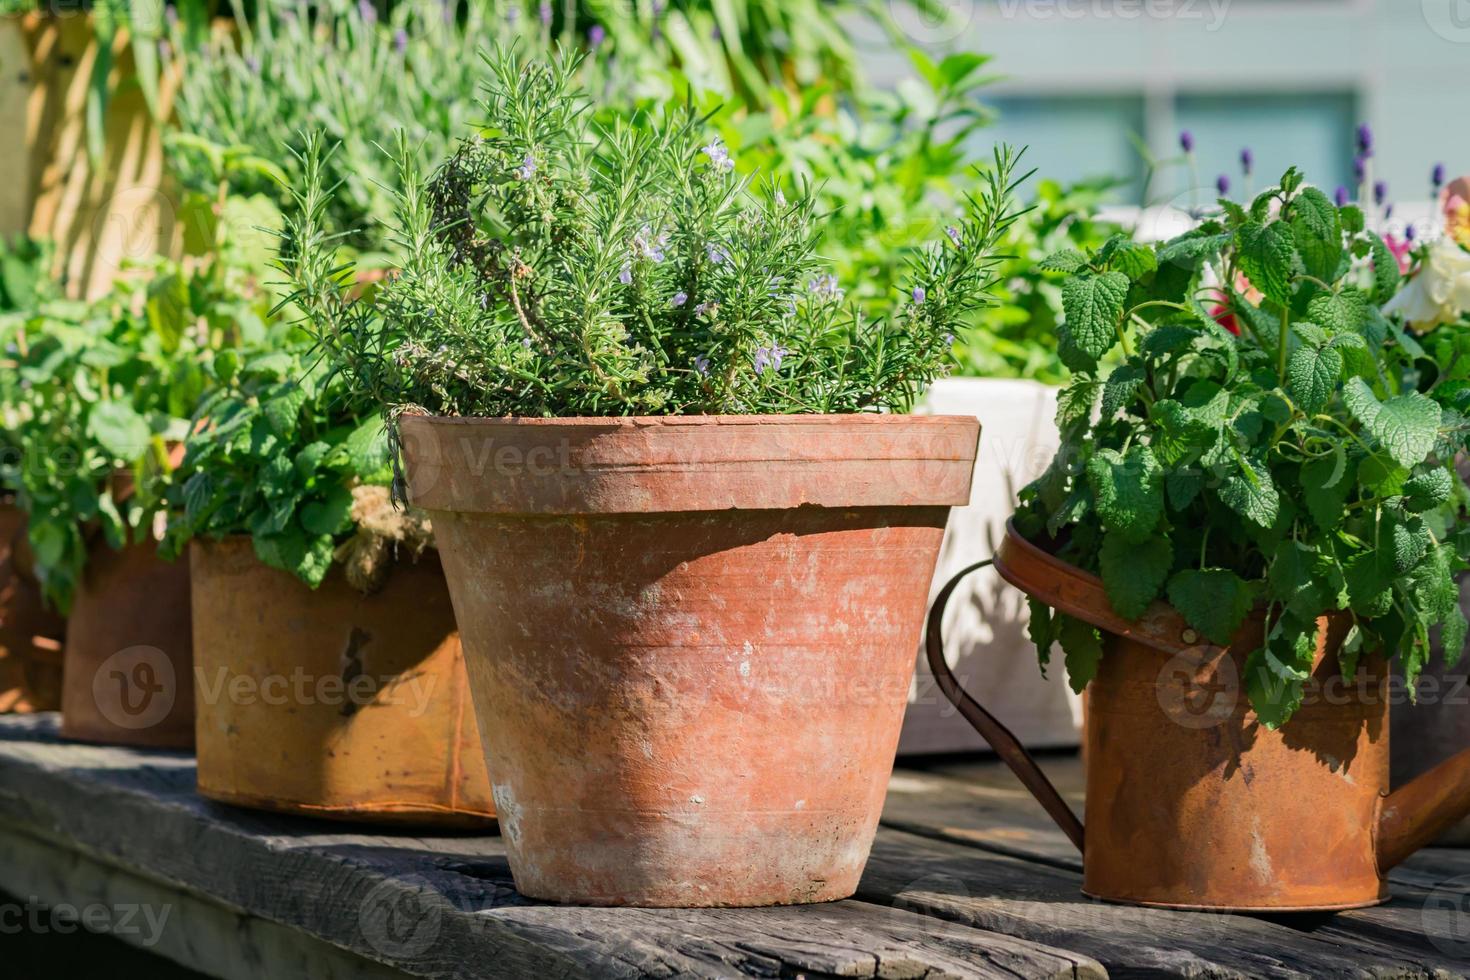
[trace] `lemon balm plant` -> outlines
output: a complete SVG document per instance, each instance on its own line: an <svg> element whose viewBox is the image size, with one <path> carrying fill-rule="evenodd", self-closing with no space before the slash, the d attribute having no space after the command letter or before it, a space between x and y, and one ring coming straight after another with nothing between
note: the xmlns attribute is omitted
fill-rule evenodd
<svg viewBox="0 0 1470 980"><path fill-rule="evenodd" d="M803 188L743 180L706 118L689 111L633 117L599 114L574 85L575 58L538 61L500 50L492 55L481 127L430 177L419 174L412 146L400 141L396 246L404 258L398 273L361 296L335 253L321 139L307 142L298 204L287 226L281 258L306 324L338 371L389 409L409 501L429 511L461 631L480 731L517 885L528 896L594 904L751 905L832 900L852 894L872 839L912 675L914 646L949 506L967 501L979 429L973 418L901 415L949 362L953 334L984 297L998 261L994 248L1013 221L1014 154L1001 151L966 213L913 253L908 278L890 316L868 317L816 255L823 218Z"/></svg>
<svg viewBox="0 0 1470 980"><path fill-rule="evenodd" d="M1209 644L1230 645L1252 612L1264 615L1264 628L1245 662L1243 682L1252 706L1265 724L1278 727L1299 709L1328 617L1349 621L1336 652L1345 678L1368 652L1396 656L1411 685L1430 654L1430 631L1438 626L1451 657L1458 655L1467 634L1454 580L1470 545L1460 526L1468 494L1451 464L1467 442L1465 368L1456 345L1423 345L1379 311L1400 287L1398 263L1355 206L1338 207L1294 170L1246 207L1228 201L1194 230L1153 248L1116 239L1092 254L1063 250L1046 263L1067 273L1059 347L1074 375L1059 399L1062 447L1046 474L1025 490L1016 528L1029 540L1049 543L1057 558L1100 575L1113 612L1126 621L1139 619L1155 599L1166 599ZM1059 639L1074 688L1088 684L1106 653L1097 629L1032 599L1032 630L1042 654ZM1120 361L1109 373L1098 366L1111 353Z"/></svg>

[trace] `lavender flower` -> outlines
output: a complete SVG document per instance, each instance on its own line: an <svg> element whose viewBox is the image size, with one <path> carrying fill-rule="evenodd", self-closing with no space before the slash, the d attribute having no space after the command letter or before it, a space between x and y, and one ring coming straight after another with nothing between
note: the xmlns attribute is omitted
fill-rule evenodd
<svg viewBox="0 0 1470 980"><path fill-rule="evenodd" d="M408 37L407 33L404 29L400 28L395 31L393 41L396 52L401 56L405 54L408 46Z"/></svg>
<svg viewBox="0 0 1470 980"><path fill-rule="evenodd" d="M687 292L680 291L675 293L670 302L671 307L680 307L684 306L688 299Z"/></svg>
<svg viewBox="0 0 1470 980"><path fill-rule="evenodd" d="M552 22L552 7L550 3L543 0L539 7L539 18L543 27L549 27Z"/></svg>
<svg viewBox="0 0 1470 980"><path fill-rule="evenodd" d="M1334 198L1337 208L1344 208L1349 202L1349 192L1347 188L1343 186L1338 186L1335 191Z"/></svg>
<svg viewBox="0 0 1470 980"><path fill-rule="evenodd" d="M534 155L528 152L524 157L522 165L514 170L515 179L522 181L530 180L537 173L537 164Z"/></svg>
<svg viewBox="0 0 1470 980"><path fill-rule="evenodd" d="M729 171L733 169L735 164L728 151L718 136L712 139L710 143L701 150L709 159L712 166L717 170Z"/></svg>
<svg viewBox="0 0 1470 980"><path fill-rule="evenodd" d="M926 290L921 286L915 286L912 290L911 294L912 300L914 304L923 304L926 300Z"/></svg>
<svg viewBox="0 0 1470 980"><path fill-rule="evenodd" d="M1179 135L1179 145L1186 154L1194 152L1195 142L1192 132L1186 129L1181 131Z"/></svg>
<svg viewBox="0 0 1470 980"><path fill-rule="evenodd" d="M1385 203L1388 193L1388 183L1382 179L1374 183L1373 192L1375 204L1381 206Z"/></svg>
<svg viewBox="0 0 1470 980"><path fill-rule="evenodd" d="M1245 176L1249 176L1253 173L1254 163L1254 156L1252 150L1248 147L1244 147L1240 152L1240 161L1242 172Z"/></svg>
<svg viewBox="0 0 1470 980"><path fill-rule="evenodd" d="M173 27L177 25L179 19L179 15L176 6L171 3L165 6L164 11L165 21L169 27Z"/></svg>
<svg viewBox="0 0 1470 980"><path fill-rule="evenodd" d="M840 288L836 276L831 274L825 274L812 279L808 284L808 291L819 296L828 297L840 300L844 294L844 290Z"/></svg>
<svg viewBox="0 0 1470 980"><path fill-rule="evenodd" d="M693 360L693 366L696 373L703 377L709 375L710 357L703 355L697 355Z"/></svg>
<svg viewBox="0 0 1470 980"><path fill-rule="evenodd" d="M365 23L370 24L375 23L377 19L377 11L371 0L358 0L357 8L360 17Z"/></svg>
<svg viewBox="0 0 1470 980"><path fill-rule="evenodd" d="M945 232L952 242L957 246L961 245L962 239L960 230L953 225L946 227Z"/></svg>
<svg viewBox="0 0 1470 980"><path fill-rule="evenodd" d="M1374 142L1372 130L1366 122L1358 126L1356 132L1356 145L1358 154L1363 157L1368 157L1373 154Z"/></svg>
<svg viewBox="0 0 1470 980"><path fill-rule="evenodd" d="M595 50L601 46L605 40L606 34L605 28L599 24L594 24L589 28L587 36L588 40L588 44L591 49Z"/></svg>
<svg viewBox="0 0 1470 980"><path fill-rule="evenodd" d="M1405 240L1411 243L1415 241L1417 237L1417 231L1414 225L1410 223L1405 230Z"/></svg>
<svg viewBox="0 0 1470 980"><path fill-rule="evenodd" d="M632 281L632 269L630 263L624 263L619 272L619 282L624 285L629 285Z"/></svg>
<svg viewBox="0 0 1470 980"><path fill-rule="evenodd" d="M1357 156L1354 160L1354 172L1355 180L1360 184L1364 181L1366 174L1366 159L1362 156Z"/></svg>
<svg viewBox="0 0 1470 980"><path fill-rule="evenodd" d="M1225 174L1220 174L1217 179L1216 184L1216 188L1219 196L1224 197L1229 194L1231 186L1230 178Z"/></svg>
<svg viewBox="0 0 1470 980"><path fill-rule="evenodd" d="M1394 205L1391 203L1384 208L1384 220L1387 221L1392 218L1394 211Z"/></svg>
<svg viewBox="0 0 1470 980"><path fill-rule="evenodd" d="M777 344L757 348L754 359L754 370L757 375L762 374L768 367L775 371L780 370L784 356L788 353L787 349Z"/></svg>
<svg viewBox="0 0 1470 980"><path fill-rule="evenodd" d="M1434 167L1431 174L1431 180L1434 190L1437 191L1444 186L1446 178L1446 171L1444 163L1437 163Z"/></svg>

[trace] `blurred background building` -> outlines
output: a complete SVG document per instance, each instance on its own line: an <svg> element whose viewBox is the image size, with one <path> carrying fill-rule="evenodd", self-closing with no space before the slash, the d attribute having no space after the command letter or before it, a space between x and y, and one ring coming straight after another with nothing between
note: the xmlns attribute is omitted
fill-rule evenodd
<svg viewBox="0 0 1470 980"><path fill-rule="evenodd" d="M1192 184L1209 200L1219 174L1227 175L1237 196L1245 191L1238 155L1248 146L1255 156L1256 188L1269 183L1292 161L1303 167L1312 182L1329 189L1342 185L1355 190L1355 128L1366 121L1375 135L1369 181L1387 180L1390 199L1408 202L1428 199L1432 165L1443 160L1451 175L1470 171L1470 128L1461 94L1470 75L1470 0L937 0L950 11L945 25L905 9L893 9L907 33L928 50L970 50L992 54L996 82L986 91L999 118L975 138L1030 145L1029 164L1062 181L1109 175L1125 180L1117 193L1119 203L1188 203ZM894 83L911 69L892 54L874 58L874 81ZM1198 164L1195 178L1180 161L1179 133L1192 133ZM1150 159L1160 165L1150 180Z"/></svg>

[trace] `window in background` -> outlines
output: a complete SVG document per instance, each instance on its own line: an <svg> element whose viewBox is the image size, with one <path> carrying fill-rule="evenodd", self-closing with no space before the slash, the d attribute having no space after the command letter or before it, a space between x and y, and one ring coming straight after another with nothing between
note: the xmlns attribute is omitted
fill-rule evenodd
<svg viewBox="0 0 1470 980"><path fill-rule="evenodd" d="M1039 174L1066 183L1101 177L1114 177L1127 181L1116 193L1120 202L1135 202L1141 191L1143 164L1130 136L1144 132L1145 107L1142 96L1006 95L985 100L999 113L995 124L979 131L973 139L985 144L978 152L988 154L988 144L1004 142L1028 147L1024 163L1027 168L1036 168Z"/></svg>
<svg viewBox="0 0 1470 980"><path fill-rule="evenodd" d="M1350 92L1329 93L1261 94L1179 94L1174 102L1177 130L1189 130L1194 136L1200 183L1205 200L1213 200L1215 180L1222 173L1229 176L1235 198L1246 196L1238 157L1243 147L1250 147L1256 159L1252 190L1258 190L1273 183L1289 165L1296 164L1311 182L1331 193L1337 186L1353 184L1353 139L1357 115L1355 98ZM1149 197L1158 199L1189 191L1189 177L1183 172L1161 175ZM1177 144L1170 138L1167 152L1177 154ZM1156 138L1151 142L1157 147L1163 142Z"/></svg>

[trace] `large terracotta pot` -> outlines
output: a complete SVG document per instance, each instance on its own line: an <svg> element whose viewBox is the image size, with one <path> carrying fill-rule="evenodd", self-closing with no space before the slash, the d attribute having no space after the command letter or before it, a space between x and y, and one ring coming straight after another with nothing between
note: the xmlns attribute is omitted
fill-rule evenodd
<svg viewBox="0 0 1470 980"><path fill-rule="evenodd" d="M1385 872L1470 810L1470 753L1465 753L1390 795L1387 669L1382 656L1365 655L1352 682L1342 679L1335 653L1351 621L1344 615L1322 619L1312 677L1300 709L1277 732L1266 729L1250 706L1243 683L1246 656L1262 643L1264 615L1248 617L1225 648L1204 642L1172 607L1157 601L1134 623L1114 614L1098 578L1057 559L1011 529L994 560L1002 578L1048 605L1100 628L1105 650L1089 693L1085 735L1086 831L1012 735L961 691L944 669L937 623L957 579L947 585L930 616L930 657L945 691L997 749L1084 853L1084 893L1113 901L1178 908L1266 912L1334 910L1372 905L1388 897Z"/></svg>
<svg viewBox="0 0 1470 980"><path fill-rule="evenodd" d="M465 645L471 684L512 871L519 890L534 898L599 905L739 906L830 901L852 894L868 854L893 761L924 605L948 509L967 500L979 426L972 418L867 416L497 419L402 418L401 429L411 500L432 516Z"/></svg>
<svg viewBox="0 0 1470 980"><path fill-rule="evenodd" d="M61 707L62 645L66 621L45 606L40 588L28 568L28 545L25 514L9 502L0 502L0 713L23 713L52 710Z"/></svg>
<svg viewBox="0 0 1470 980"><path fill-rule="evenodd" d="M489 825L495 814L449 595L436 553L397 562L381 590L367 596L351 586L338 565L315 591L289 574L260 563L249 537L191 544L199 793L232 804L328 817L470 827Z"/></svg>
<svg viewBox="0 0 1470 980"><path fill-rule="evenodd" d="M73 602L66 634L61 733L68 738L108 744L187 749L193 746L194 717L188 561L184 558L170 564L159 557L154 542L148 541L114 550L99 542L92 547Z"/></svg>

